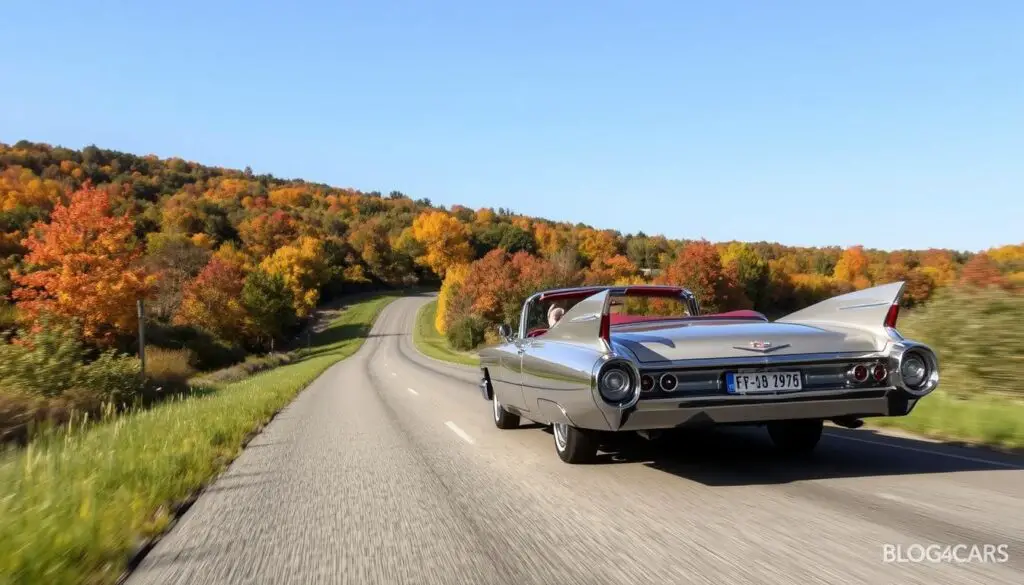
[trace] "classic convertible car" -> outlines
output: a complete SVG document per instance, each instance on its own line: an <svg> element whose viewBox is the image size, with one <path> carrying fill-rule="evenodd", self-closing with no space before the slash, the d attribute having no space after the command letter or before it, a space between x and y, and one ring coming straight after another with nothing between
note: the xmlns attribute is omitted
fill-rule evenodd
<svg viewBox="0 0 1024 585"><path fill-rule="evenodd" d="M920 399L935 389L939 379L936 352L923 344L903 338L895 328L904 282L897 282L837 296L770 322L763 314L748 310L702 315L696 297L686 288L667 286L604 286L549 290L534 294L524 302L517 333L504 324L498 328L504 342L480 351L481 387L484 398L492 401L494 422L501 430L517 427L522 417L552 427L556 452L565 463L592 461L604 434L636 431L647 437L664 430L697 425L764 424L777 448L792 452L809 452L819 443L824 420L853 429L861 425L863 417L908 415Z"/></svg>

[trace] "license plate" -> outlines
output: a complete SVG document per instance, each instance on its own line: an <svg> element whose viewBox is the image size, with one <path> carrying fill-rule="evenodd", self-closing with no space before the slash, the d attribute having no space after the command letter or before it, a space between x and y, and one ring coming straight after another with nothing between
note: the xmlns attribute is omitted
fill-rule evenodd
<svg viewBox="0 0 1024 585"><path fill-rule="evenodd" d="M736 394L751 393L802 390L802 378L799 371L775 371L773 372L752 372L748 373L730 372L726 374L727 392Z"/></svg>

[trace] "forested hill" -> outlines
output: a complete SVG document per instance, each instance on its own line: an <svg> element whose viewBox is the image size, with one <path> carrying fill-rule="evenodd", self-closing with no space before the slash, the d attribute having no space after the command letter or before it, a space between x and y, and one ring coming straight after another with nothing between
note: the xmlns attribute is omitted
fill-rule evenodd
<svg viewBox="0 0 1024 585"><path fill-rule="evenodd" d="M516 252L527 252L544 276L529 284L642 281L676 281L695 288L708 305L754 306L763 310L788 310L837 292L900 279L909 281L907 304L925 301L934 288L963 279L1020 284L1024 249L1011 245L974 256L949 250L890 251L785 246L772 243L717 243L677 240L523 216L503 208L475 210L456 205L448 209L395 192L385 195L198 164L177 158L159 159L92 147L76 150L23 141L12 145L0 144L0 308L9 328L50 313L78 318L89 341L108 346L133 335L135 298L150 298L151 318L170 327L191 329L230 344L259 349L288 331L326 297L367 288L437 282L455 265L462 271L502 270Z"/></svg>

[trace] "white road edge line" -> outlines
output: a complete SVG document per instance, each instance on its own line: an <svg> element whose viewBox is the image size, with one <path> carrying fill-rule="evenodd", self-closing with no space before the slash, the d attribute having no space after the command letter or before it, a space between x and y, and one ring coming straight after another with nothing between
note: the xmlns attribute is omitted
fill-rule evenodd
<svg viewBox="0 0 1024 585"><path fill-rule="evenodd" d="M411 388L407 388L408 392L409 392L414 395L418 395L419 394L415 389Z"/></svg>
<svg viewBox="0 0 1024 585"><path fill-rule="evenodd" d="M858 442L884 447L890 447L910 451L957 459L1006 468L1019 470L1024 468L1018 465L998 461L943 452L935 450L924 449L864 439L829 433L826 436L843 440Z"/></svg>
<svg viewBox="0 0 1024 585"><path fill-rule="evenodd" d="M444 424L457 435L468 443L473 444L475 443L474 439L470 436L453 422L452 421L448 421Z"/></svg>

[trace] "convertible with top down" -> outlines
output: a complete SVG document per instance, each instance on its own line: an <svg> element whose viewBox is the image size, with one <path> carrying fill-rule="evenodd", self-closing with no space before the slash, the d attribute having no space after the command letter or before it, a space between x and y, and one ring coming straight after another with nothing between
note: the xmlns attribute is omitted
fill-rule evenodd
<svg viewBox="0 0 1024 585"><path fill-rule="evenodd" d="M564 462L579 463L594 459L602 436L608 433L639 432L645 435L695 425L764 424L777 448L792 452L808 452L818 444L825 420L851 429L860 426L864 417L907 416L921 398L936 389L939 379L937 356L929 346L902 337L896 328L903 281L836 296L771 322L760 312L748 310L702 315L695 294L683 287L650 285L578 287L537 292L524 301L516 333L505 323L498 328L503 342L480 351L482 397L492 402L495 426L510 430L526 419L552 427L556 452Z"/></svg>

